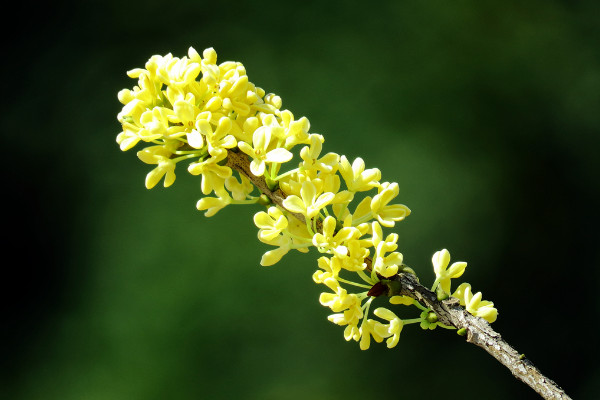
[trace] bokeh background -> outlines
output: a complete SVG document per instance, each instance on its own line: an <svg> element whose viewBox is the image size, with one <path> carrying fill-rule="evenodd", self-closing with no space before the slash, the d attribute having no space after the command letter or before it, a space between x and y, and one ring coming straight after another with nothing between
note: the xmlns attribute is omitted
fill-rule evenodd
<svg viewBox="0 0 600 400"><path fill-rule="evenodd" d="M318 255L290 254L276 267L262 268L258 263L267 246L259 243L251 220L258 207L229 207L209 220L193 207L200 196L199 181L181 169L174 187L145 190L143 181L149 169L130 152L122 154L117 145L117 90L136 84L124 72L140 66L153 54L186 55L188 47L215 47L221 60L243 61L252 82L283 97L284 107L311 120L311 131L326 135L325 150L365 159L368 166L381 168L385 180L400 182L400 201L412 208L412 215L395 228L404 257L426 283L433 281L430 259L435 251L447 247L455 260L469 261L465 279L501 310L495 329L575 398L598 398L600 371L598 364L598 238L600 114L600 3L593 0L362 2L349 1L257 2L156 1L130 2L128 1L24 3L8 15L19 26L5 32L3 119L5 210L1 399L314 399L419 398L441 393L449 399L534 399L538 396L484 352L445 330L426 332L408 325L396 349L376 345L366 352L343 340L342 329L326 321L328 311L317 303L321 289L311 281Z"/></svg>

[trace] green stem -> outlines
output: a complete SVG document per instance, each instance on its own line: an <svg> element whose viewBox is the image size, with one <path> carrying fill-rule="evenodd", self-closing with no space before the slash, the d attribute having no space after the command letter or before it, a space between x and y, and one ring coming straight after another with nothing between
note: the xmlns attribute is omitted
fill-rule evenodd
<svg viewBox="0 0 600 400"><path fill-rule="evenodd" d="M413 304L417 307L423 311L428 311L429 309L425 307L420 303L417 300L413 299Z"/></svg>
<svg viewBox="0 0 600 400"><path fill-rule="evenodd" d="M440 280L441 282L441 277L438 277L434 282L431 289L432 292L435 292L436 289L439 284Z"/></svg>
<svg viewBox="0 0 600 400"><path fill-rule="evenodd" d="M298 171L298 168L291 170L285 173L275 177L273 180L277 181L281 179Z"/></svg>
<svg viewBox="0 0 600 400"><path fill-rule="evenodd" d="M232 200L230 204L240 205L249 204L255 204L258 202L259 198L252 198L254 199L242 200Z"/></svg>
<svg viewBox="0 0 600 400"><path fill-rule="evenodd" d="M365 282L370 284L373 285L374 283L372 279L367 276L364 272L365 271L360 270L356 272Z"/></svg>
<svg viewBox="0 0 600 400"><path fill-rule="evenodd" d="M338 276L337 280L340 282L342 282L351 285L368 289L372 288L369 286L357 283L343 279Z"/></svg>
<svg viewBox="0 0 600 400"><path fill-rule="evenodd" d="M176 163L177 163L183 160L191 158L200 157L202 156L197 153L193 154L184 155L173 159L171 160Z"/></svg>

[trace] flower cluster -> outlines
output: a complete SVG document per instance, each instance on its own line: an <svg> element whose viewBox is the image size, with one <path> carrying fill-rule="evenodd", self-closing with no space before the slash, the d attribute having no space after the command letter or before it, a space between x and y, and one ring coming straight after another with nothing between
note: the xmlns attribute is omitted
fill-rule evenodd
<svg viewBox="0 0 600 400"><path fill-rule="evenodd" d="M378 307L372 313L381 320L368 319L370 305L379 294L371 290L382 280L391 279L400 272L414 272L403 264L403 256L398 250L398 234L383 232L409 215L410 211L405 205L393 203L399 192L398 183L382 181L379 168L366 168L363 159L357 158L351 163L345 156L332 153L322 154L324 139L322 135L311 133L308 118L296 119L290 110L282 109L281 99L250 83L242 63L235 62L217 63L217 53L210 47L201 56L191 47L187 57L153 56L144 67L127 72L139 82L132 90L124 89L117 96L124 106L118 117L123 129L116 139L123 152L142 142L149 145L137 153L142 162L156 166L146 175L146 187L150 189L162 180L166 188L174 183L177 163L188 160L188 173L201 176L201 190L205 196L198 201L197 208L210 217L230 204L264 204L268 208L255 214L254 219L260 241L275 247L262 255L261 266L272 266L291 250L306 252L313 246L322 254L312 280L330 289L320 295L320 303L333 311L329 321L345 327L344 338L359 341L361 350L369 348L371 338L380 343L385 339L388 347L395 347L404 324L419 322L424 329L432 329L439 325L431 316L431 311L412 299L401 296L390 297L390 304L415 305L422 310L420 318L402 320L388 308ZM434 254L433 263L437 278L433 289L450 294L450 279L462 276L467 263L455 263L448 269L449 253L443 250ZM481 300L481 294L472 295L470 286L463 284L454 293L471 313L492 322L497 316L492 303ZM256 187L268 187L270 191L280 190L282 200L278 202L253 193ZM229 161L235 156L245 161L246 169ZM295 146L300 146L299 158L292 164ZM356 288L357 292L349 292L349 287Z"/></svg>

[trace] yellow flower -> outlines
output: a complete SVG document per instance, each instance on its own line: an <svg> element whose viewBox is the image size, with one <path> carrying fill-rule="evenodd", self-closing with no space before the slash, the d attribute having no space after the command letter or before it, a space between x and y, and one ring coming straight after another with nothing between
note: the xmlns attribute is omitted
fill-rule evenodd
<svg viewBox="0 0 600 400"><path fill-rule="evenodd" d="M204 161L193 163L189 165L188 170L192 175L202 175L201 188L203 194L208 195L214 190L216 192L224 188L225 180L232 175L232 169L226 166L219 165L219 162L226 158L226 151L222 151L216 156L211 157Z"/></svg>
<svg viewBox="0 0 600 400"><path fill-rule="evenodd" d="M436 273L436 283L437 281L445 293L450 293L451 285L451 279L460 277L464 273L467 263L465 262L455 262L448 269L448 265L450 261L450 255L448 250L444 249L435 253L432 259L435 275Z"/></svg>
<svg viewBox="0 0 600 400"><path fill-rule="evenodd" d="M389 234L385 240L383 240L383 233L380 225L375 220L372 224L372 231L373 235L371 241L375 249L373 264L373 269L378 273L384 277L390 277L396 274L398 270L398 266L402 263L403 257L401 253L394 251L397 247L398 234ZM385 256L389 251L392 254Z"/></svg>
<svg viewBox="0 0 600 400"><path fill-rule="evenodd" d="M199 211L206 210L205 216L210 217L214 215L223 208L230 204L231 204L232 199L226 191L222 190L217 193L218 198L209 197L205 197L199 200L196 207Z"/></svg>
<svg viewBox="0 0 600 400"><path fill-rule="evenodd" d="M308 131L310 128L310 124L307 118L303 117L296 121L292 113L288 110L285 110L280 113L281 125L284 129L285 148L289 149L298 144L305 143L309 143L309 136Z"/></svg>
<svg viewBox="0 0 600 400"><path fill-rule="evenodd" d="M275 239L284 230L288 227L288 221L279 208L275 207L269 207L268 213L262 212L258 212L254 217L254 222L257 227L260 228L258 236L261 241L268 243Z"/></svg>
<svg viewBox="0 0 600 400"><path fill-rule="evenodd" d="M332 277L325 279L324 283L335 293L321 293L319 300L322 305L328 307L335 312L340 312L346 309L353 304L356 300L355 296L348 295L347 291L341 287L338 281L335 278Z"/></svg>
<svg viewBox="0 0 600 400"><path fill-rule="evenodd" d="M179 59L174 57L164 66L167 76L168 82L164 82L172 87L182 89L192 83L201 72L201 67L197 62L192 62L186 57Z"/></svg>
<svg viewBox="0 0 600 400"><path fill-rule="evenodd" d="M359 345L361 350L367 350L370 346L370 341L371 335L375 341L379 343L383 342L383 337L377 332L386 331L388 330L379 322L371 319L368 319L361 324L360 331L360 341Z"/></svg>
<svg viewBox="0 0 600 400"><path fill-rule="evenodd" d="M351 294L347 297L351 298L351 302L346 310L341 313L332 314L328 316L328 320L339 326L347 326L344 332L344 337L347 342L352 339L357 340L360 338L360 331L357 325L363 317L363 312L360 299L355 294Z"/></svg>
<svg viewBox="0 0 600 400"><path fill-rule="evenodd" d="M125 105L122 110L118 115L117 118L122 125L123 131L117 137L117 143L119 144L122 151L128 150L136 145L141 139L139 132L142 128L141 117L146 110L146 107L142 101L135 99Z"/></svg>
<svg viewBox="0 0 600 400"><path fill-rule="evenodd" d="M482 300L482 292L477 292L474 296L472 292L471 285L467 283L462 283L452 295L460 300L460 304L464 306L468 312L475 316L480 317L492 324L497 319L498 311L494 306L493 302Z"/></svg>
<svg viewBox="0 0 600 400"><path fill-rule="evenodd" d="M174 172L176 164L171 158L175 147L178 146L177 143L172 143L168 146L154 146L148 147L137 153L138 158L146 164L157 164L157 167L147 174L145 182L146 187L149 189L153 188L160 180L164 175L164 187L170 187L174 182L176 177Z"/></svg>
<svg viewBox="0 0 600 400"><path fill-rule="evenodd" d="M317 283L323 283L328 278L337 278L338 275L341 269L341 262L337 257L333 257L329 258L324 256L318 259L318 266L323 270L317 270L313 275L313 280Z"/></svg>
<svg viewBox="0 0 600 400"><path fill-rule="evenodd" d="M365 248L360 240L350 240L347 244L348 253L346 257L342 257L343 268L349 271L363 271L366 267L365 259L369 254L369 250Z"/></svg>
<svg viewBox="0 0 600 400"><path fill-rule="evenodd" d="M138 135L141 139L147 142L169 136L171 132L178 128L170 126L169 116L173 115L173 111L167 108L161 107L155 107L151 110L148 110L143 113L140 120L143 128L139 130Z"/></svg>
<svg viewBox="0 0 600 400"><path fill-rule="evenodd" d="M319 159L322 148L322 136L318 135L310 135L310 146L304 146L299 154L303 161L302 165L303 169L308 170L314 169L317 170L321 170L331 174L336 173L339 163L340 156L338 154L331 152ZM331 175L334 176L338 175Z"/></svg>
<svg viewBox="0 0 600 400"><path fill-rule="evenodd" d="M391 311L385 308L377 308L374 312L375 315L390 322L387 324L382 324L375 327L379 335L385 338L388 338L386 342L388 348L392 348L396 346L399 340L400 334L402 330L403 326L403 321L399 318Z"/></svg>
<svg viewBox="0 0 600 400"><path fill-rule="evenodd" d="M319 194L315 185L313 182L305 181L302 185L300 192L300 197L293 195L288 196L283 202L284 207L291 212L302 214L311 219L318 215L321 209L327 206L332 201L335 196L333 193L329 192Z"/></svg>
<svg viewBox="0 0 600 400"><path fill-rule="evenodd" d="M230 149L235 147L237 143L234 136L228 134L233 126L232 121L226 117L219 118L217 129L213 131L211 125L207 120L201 119L196 122L196 129L205 137L208 144L208 150L211 155L216 156L224 149Z"/></svg>
<svg viewBox="0 0 600 400"><path fill-rule="evenodd" d="M334 217L328 216L323 222L323 233L316 233L313 237L312 241L315 247L319 248L323 252L328 251L332 251L336 254L347 256L348 250L342 243L358 237L360 233L357 228L347 227L342 228L336 233L335 233L337 221Z"/></svg>
<svg viewBox="0 0 600 400"><path fill-rule="evenodd" d="M382 184L378 194L374 196L370 204L372 214L380 223L382 225L386 227L393 227L397 221L400 221L410 214L410 210L405 205L388 205L389 202L398 195L399 192L398 183L387 183Z"/></svg>
<svg viewBox="0 0 600 400"><path fill-rule="evenodd" d="M231 192L233 199L239 201L246 200L247 196L254 190L254 187L250 181L245 176L240 174L240 183L236 178L232 176L225 180L225 187Z"/></svg>
<svg viewBox="0 0 600 400"><path fill-rule="evenodd" d="M346 183L348 190L356 192L370 190L370 189L379 185L379 181L381 177L381 173L379 169L375 168L365 170L365 162L360 158L356 158L351 166L348 160L342 155L340 159L339 170Z"/></svg>
<svg viewBox="0 0 600 400"><path fill-rule="evenodd" d="M287 236L280 235L268 243L279 247L273 250L268 251L262 256L260 264L263 266L270 266L280 261L282 257L286 254L292 249L293 243L292 239Z"/></svg>
<svg viewBox="0 0 600 400"><path fill-rule="evenodd" d="M174 102L173 107L173 111L174 115L170 116L170 121L174 123L181 123L184 130L189 130L193 129L195 124L196 118L200 113L200 109L194 105L195 101L194 95L190 93L184 101L184 99L180 99Z"/></svg>
<svg viewBox="0 0 600 400"><path fill-rule="evenodd" d="M250 167L251 172L256 176L261 176L265 173L266 163L282 163L291 160L293 156L291 152L283 148L276 148L270 151L268 149L271 139L271 131L268 127L262 126L255 130L253 134L253 147L245 142L239 142L238 145L239 149L253 158Z"/></svg>

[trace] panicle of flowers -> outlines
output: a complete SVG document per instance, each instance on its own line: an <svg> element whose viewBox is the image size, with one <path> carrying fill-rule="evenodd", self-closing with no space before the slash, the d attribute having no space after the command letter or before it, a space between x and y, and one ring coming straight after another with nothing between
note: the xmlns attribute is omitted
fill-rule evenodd
<svg viewBox="0 0 600 400"><path fill-rule="evenodd" d="M238 62L217 63L217 55L213 48L205 49L201 55L191 47L186 57L178 58L171 55L151 57L144 67L131 70L127 75L137 79L137 86L119 92L118 97L124 107L117 117L123 128L116 141L124 152L141 143L146 147L136 153L140 160L155 167L146 175L146 188L153 188L162 180L166 188L174 183L177 164L186 160L188 173L201 176L202 197L196 204L209 218L230 204L262 204L268 208L253 215L260 242L276 247L262 255L261 266L274 265L291 250L306 252L312 247L322 254L312 280L329 288L319 298L320 303L334 312L327 318L333 323L345 327L344 339L358 341L361 349L369 349L371 338L380 343L385 339L388 347L396 347L403 325L419 322L424 329L432 329L439 325L428 309L410 298L395 296L390 299L390 304L414 306L420 309L420 317L411 319L401 319L387 308L379 307L372 313L381 320L368 318L372 301L382 294L381 281L391 280L400 272L415 273L403 264L403 256L398 250L398 234L383 232L408 216L411 212L405 205L393 203L399 192L398 183L381 181L381 170L367 167L361 157L350 162L345 156L330 152L322 155L324 136L310 132L310 124L306 116L296 119L291 111L283 109L279 96L267 93L249 81L244 66ZM434 255L433 261L436 278L433 289L450 294L450 280L462 275L467 263L455 263L448 269L449 253L443 250ZM481 294L472 295L469 287L462 284L455 294L471 313L492 322L498 315L492 303L481 300ZM252 194L262 181L271 191L280 190L282 200L277 204L262 193ZM229 162L234 157L245 159L246 169ZM299 151L291 152L297 146L301 146Z"/></svg>

